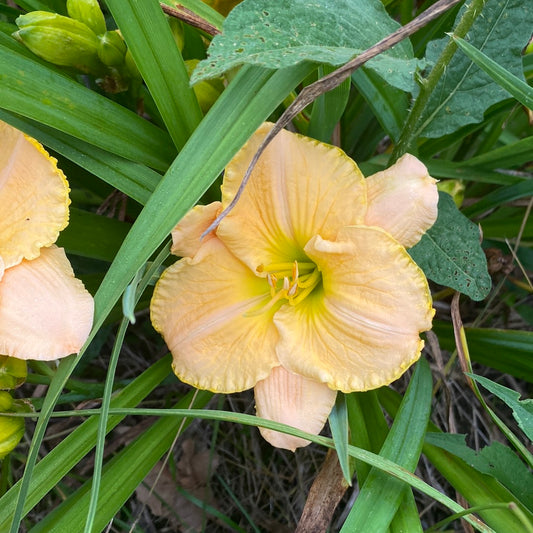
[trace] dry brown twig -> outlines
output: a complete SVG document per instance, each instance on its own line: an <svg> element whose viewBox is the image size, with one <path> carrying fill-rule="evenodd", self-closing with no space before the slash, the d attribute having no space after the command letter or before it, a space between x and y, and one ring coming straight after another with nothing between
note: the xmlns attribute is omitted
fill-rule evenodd
<svg viewBox="0 0 533 533"><path fill-rule="evenodd" d="M199 29L210 35L214 36L220 33L220 30L198 15L185 7L179 4L173 7L163 3L159 3L164 13L168 15L183 21L190 25Z"/></svg>
<svg viewBox="0 0 533 533"><path fill-rule="evenodd" d="M230 203L218 216L202 235L203 237L215 229L218 225L233 208L239 199L245 187L258 160L266 148L278 133L296 116L319 96L335 88L350 76L355 70L374 57L389 49L417 31L461 1L462 0L440 0L410 22L397 30L330 74L305 87L278 120L260 145L247 170L235 196Z"/></svg>

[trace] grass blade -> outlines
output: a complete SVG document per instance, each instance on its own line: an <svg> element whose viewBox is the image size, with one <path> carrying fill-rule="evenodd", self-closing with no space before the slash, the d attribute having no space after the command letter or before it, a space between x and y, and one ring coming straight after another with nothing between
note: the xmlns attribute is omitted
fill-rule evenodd
<svg viewBox="0 0 533 533"><path fill-rule="evenodd" d="M348 450L348 414L346 400L344 394L338 392L335 404L329 418L329 422L337 454L343 475L348 485L351 485L352 472L350 466L350 462Z"/></svg>
<svg viewBox="0 0 533 533"><path fill-rule="evenodd" d="M170 419L162 418L155 423L137 439L111 460L105 468L102 477L99 508L94 520L93 531L101 531L112 518L163 455L173 443L177 432L187 427L193 419L176 416ZM32 533L48 532L61 533L81 533L90 502L91 482L90 478L77 492L49 514L32 529ZM214 394L207 391L192 391L178 402L176 408L189 406L195 395L194 404L199 409L205 406Z"/></svg>
<svg viewBox="0 0 533 533"><path fill-rule="evenodd" d="M76 429L40 461L32 471L32 483L22 512L27 512L43 498L70 470L81 459L95 446L99 417L95 416L86 421ZM170 354L153 365L116 395L111 402L111 408L125 407L137 405L145 397L162 381L167 377L170 371ZM0 531L8 531L10 523L14 516L14 510L22 481L18 481L0 500ZM108 432L122 421L125 415L111 415L106 428Z"/></svg>
<svg viewBox="0 0 533 533"><path fill-rule="evenodd" d="M505 89L516 99L529 109L533 109L533 88L501 66L482 52L463 39L457 37L453 37L454 40L464 53L478 66L483 70L499 85Z"/></svg>
<svg viewBox="0 0 533 533"><path fill-rule="evenodd" d="M417 365L408 389L390 431L380 452L380 456L394 461L405 468L412 471L416 466L422 447L431 408L431 395L432 381L429 366L425 360L421 359ZM402 483L379 470L373 469L369 474L354 505L351 510L340 532L348 533L375 531L385 531L390 524L402 500L409 489Z"/></svg>

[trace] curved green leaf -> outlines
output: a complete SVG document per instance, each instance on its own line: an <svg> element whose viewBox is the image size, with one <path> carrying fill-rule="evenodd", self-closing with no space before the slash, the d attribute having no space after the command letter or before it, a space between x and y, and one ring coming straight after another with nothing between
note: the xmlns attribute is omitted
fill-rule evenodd
<svg viewBox="0 0 533 533"><path fill-rule="evenodd" d="M202 118L202 114L193 90L189 87L189 80L184 61L171 33L170 27L157 1L153 0L141 2L130 0L107 0L106 4L110 10L130 49L136 64L144 79L157 106L159 112L177 148L181 149Z"/></svg>
<svg viewBox="0 0 533 533"><path fill-rule="evenodd" d="M467 56L477 65L482 69L501 87L505 89L520 102L529 109L533 109L533 88L528 85L521 79L514 75L466 41L456 37L454 40Z"/></svg>

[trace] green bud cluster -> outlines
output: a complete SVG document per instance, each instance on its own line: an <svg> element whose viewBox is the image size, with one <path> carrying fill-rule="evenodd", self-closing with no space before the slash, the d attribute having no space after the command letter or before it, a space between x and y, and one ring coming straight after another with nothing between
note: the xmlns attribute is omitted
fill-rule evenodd
<svg viewBox="0 0 533 533"><path fill-rule="evenodd" d="M223 81L219 78L214 78L196 83L193 87L198 102L203 113L205 114L216 101L224 89ZM189 77L191 76L199 61L198 59L192 59L190 60L186 60L185 63Z"/></svg>
<svg viewBox="0 0 533 533"><path fill-rule="evenodd" d="M35 54L45 60L60 66L74 67L84 72L98 73L99 67L98 54L99 40L95 33L83 23L77 20L57 14L43 11L35 11L18 17L15 22L20 29L12 35L20 41Z"/></svg>
<svg viewBox="0 0 533 533"><path fill-rule="evenodd" d="M25 381L27 374L27 370L26 361L20 360L10 357L4 356L0 356L0 390L0 413L8 413L31 412L31 407L25 402L20 400L16 400L4 389L12 389L18 387ZM0 416L0 460L2 459L14 449L21 440L25 430L25 421L23 417Z"/></svg>
<svg viewBox="0 0 533 533"><path fill-rule="evenodd" d="M131 59L127 61L127 47L119 31L107 31L104 15L97 0L67 0L66 4L68 16L42 11L34 11L18 17L16 23L19 29L12 35L36 55L56 65L74 68L82 72L96 76L101 80L104 87L127 87L127 79L140 77ZM116 80L110 83L109 78Z"/></svg>

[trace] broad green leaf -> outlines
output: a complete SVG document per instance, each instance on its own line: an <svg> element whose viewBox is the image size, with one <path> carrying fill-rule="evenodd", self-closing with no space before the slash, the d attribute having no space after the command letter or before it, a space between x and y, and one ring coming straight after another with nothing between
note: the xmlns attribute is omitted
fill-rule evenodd
<svg viewBox="0 0 533 533"><path fill-rule="evenodd" d="M167 133L130 111L65 76L61 75L26 57L6 47L0 46L0 108L15 112L69 134L115 154L160 170L166 170L175 155L175 150Z"/></svg>
<svg viewBox="0 0 533 533"><path fill-rule="evenodd" d="M418 462L431 409L431 399L432 379L428 363L422 358L417 364L406 394L395 418L393 424L380 452L380 456L394 461L399 465L413 472ZM350 533L376 531L386 531L405 495L410 489L403 483L374 468L367 477L353 506L341 530L344 533Z"/></svg>
<svg viewBox="0 0 533 533"><path fill-rule="evenodd" d="M439 192L438 217L434 225L428 230L419 243L410 249L409 253L414 260L422 269L428 278L438 283L455 289L467 295L475 301L485 299L491 288L491 280L488 273L486 259L480 244L480 235L478 227L461 214L448 194Z"/></svg>
<svg viewBox="0 0 533 533"><path fill-rule="evenodd" d="M511 73L496 62L478 50L465 40L455 37L455 41L467 56L483 70L501 87L505 89L516 99L529 109L533 109L533 88L528 85L521 79Z"/></svg>
<svg viewBox="0 0 533 533"><path fill-rule="evenodd" d="M425 439L426 443L439 447L455 455L480 472L494 477L520 499L524 505L533 510L533 493L528 489L531 482L531 472L512 450L499 442L494 441L477 452L466 445L465 435L428 432Z"/></svg>
<svg viewBox="0 0 533 533"><path fill-rule="evenodd" d="M434 90L420 119L419 136L435 138L453 132L467 124L481 122L486 109L494 103L509 97L509 93L497 84L468 57L461 53L456 53L446 68L446 75L442 77ZM533 24L533 10L530 3L519 0L486 0L481 16L477 17L466 38L471 44L490 58L505 66L508 71L519 78L523 78L521 54L531 35L531 28ZM434 63L449 39L448 37L431 43L427 46L426 58L430 64ZM464 9L459 12L457 22L462 16Z"/></svg>
<svg viewBox="0 0 533 533"><path fill-rule="evenodd" d="M513 415L521 429L529 439L533 441L533 399L529 399L521 401L519 393L513 390L492 381L482 376L471 374L467 374L473 379L499 398L509 406L513 410Z"/></svg>
<svg viewBox="0 0 533 533"><path fill-rule="evenodd" d="M208 58L199 64L191 79L192 83L219 75L242 64L250 64L271 68L284 68L305 60L337 66L345 63L400 27L387 13L379 0L340 0L333 2L326 0L316 0L311 3L305 0L295 0L288 2L281 0L245 0L231 11L225 21L222 34L215 37L208 50ZM368 62L366 67L375 71L389 84L407 91L415 88L414 75L419 61L414 59L411 45L407 40Z"/></svg>
<svg viewBox="0 0 533 533"><path fill-rule="evenodd" d="M158 3L154 0L141 2L130 0L107 0L106 3L130 49L136 64L157 106L159 112L177 148L181 149L202 118L202 114L193 90L189 85L189 80L184 61L171 33L170 27Z"/></svg>
<svg viewBox="0 0 533 533"><path fill-rule="evenodd" d="M32 482L27 497L24 509L27 512L43 498L95 445L99 416L94 416L87 420L75 430L51 451L38 463L33 471ZM171 358L169 354L153 365L116 395L111 403L111 407L122 407L135 406L147 396L170 372ZM8 531L21 484L19 480L0 500L0 532ZM122 421L125 415L114 415L109 417L107 428L108 432Z"/></svg>
<svg viewBox="0 0 533 533"><path fill-rule="evenodd" d="M482 328L470 328L466 327L465 331L471 358L477 362L533 383L533 336L533 331L510 330ZM434 321L433 329L438 336L442 348L452 351L456 348L452 326L441 321Z"/></svg>

